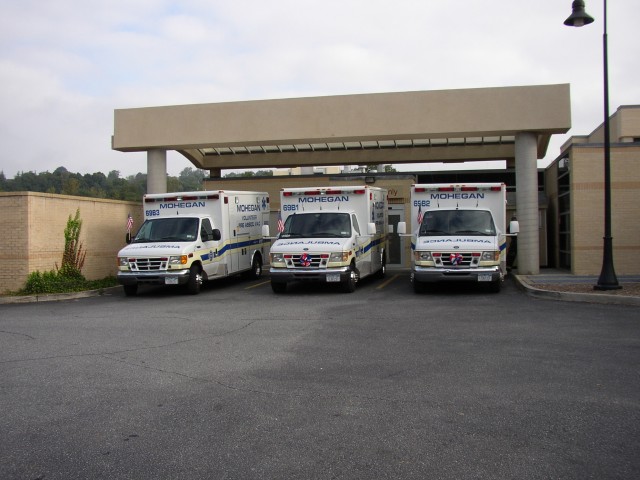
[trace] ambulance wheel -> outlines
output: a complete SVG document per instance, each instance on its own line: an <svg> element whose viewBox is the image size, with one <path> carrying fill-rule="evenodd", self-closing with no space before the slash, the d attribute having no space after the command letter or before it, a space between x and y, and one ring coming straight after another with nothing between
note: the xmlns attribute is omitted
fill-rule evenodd
<svg viewBox="0 0 640 480"><path fill-rule="evenodd" d="M282 293L286 292L287 284L284 282L277 282L271 281L271 286L274 293Z"/></svg>
<svg viewBox="0 0 640 480"><path fill-rule="evenodd" d="M425 283L416 280L412 272L411 277L411 282L415 293L423 293L427 290L426 285Z"/></svg>
<svg viewBox="0 0 640 480"><path fill-rule="evenodd" d="M253 280L260 278L262 274L262 261L259 255L255 255L253 259L251 269L249 273L249 278Z"/></svg>
<svg viewBox="0 0 640 480"><path fill-rule="evenodd" d="M126 296L135 296L137 293L138 288L137 284L135 285L124 285L123 287L125 295Z"/></svg>
<svg viewBox="0 0 640 480"><path fill-rule="evenodd" d="M382 260L381 268L377 273L377 277L380 278L384 278L386 274L386 255L383 255Z"/></svg>
<svg viewBox="0 0 640 480"><path fill-rule="evenodd" d="M345 293L351 293L355 291L358 277L358 274L355 265L351 264L348 279L343 282L342 287L342 291Z"/></svg>
<svg viewBox="0 0 640 480"><path fill-rule="evenodd" d="M189 278L187 284L187 290L189 294L195 295L199 293L203 281L201 271L199 266L195 264L191 266L190 271Z"/></svg>
<svg viewBox="0 0 640 480"><path fill-rule="evenodd" d="M501 280L497 280L487 285L488 291L491 293L499 293L501 290L502 285L502 281Z"/></svg>

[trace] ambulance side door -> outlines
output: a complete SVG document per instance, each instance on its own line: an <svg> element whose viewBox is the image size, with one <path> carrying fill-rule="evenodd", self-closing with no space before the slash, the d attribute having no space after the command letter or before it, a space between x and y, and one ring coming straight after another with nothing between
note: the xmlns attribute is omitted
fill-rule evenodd
<svg viewBox="0 0 640 480"><path fill-rule="evenodd" d="M204 270L209 278L218 275L218 270L219 264L218 260L219 236L214 235L214 230L209 218L203 218L200 231L201 251L200 256Z"/></svg>
<svg viewBox="0 0 640 480"><path fill-rule="evenodd" d="M362 231L363 227L366 228L366 224L363 226L359 224L356 213L352 213L352 223L355 233L356 266L356 267L360 272L362 276L367 275L370 271L370 262L365 262L365 250L368 240L366 235L366 231Z"/></svg>

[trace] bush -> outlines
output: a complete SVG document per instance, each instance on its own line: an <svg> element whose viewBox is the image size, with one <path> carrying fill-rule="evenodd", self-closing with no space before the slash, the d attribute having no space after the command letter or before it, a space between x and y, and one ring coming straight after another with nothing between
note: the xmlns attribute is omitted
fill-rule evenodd
<svg viewBox="0 0 640 480"><path fill-rule="evenodd" d="M65 239L65 248L60 268L56 265L56 270L41 273L37 271L31 273L28 277L24 287L18 294L23 295L31 295L74 292L79 291L106 288L117 285L116 277L110 277L94 281L87 281L81 272L87 254L79 240L82 224L79 208L73 219L70 214L64 233Z"/></svg>
<svg viewBox="0 0 640 480"><path fill-rule="evenodd" d="M103 279L90 281L86 280L82 275L69 277L53 270L51 271L42 273L38 271L32 272L28 277L24 287L17 293L21 295L35 295L59 293L65 293L106 288L118 285L115 277L108 277Z"/></svg>

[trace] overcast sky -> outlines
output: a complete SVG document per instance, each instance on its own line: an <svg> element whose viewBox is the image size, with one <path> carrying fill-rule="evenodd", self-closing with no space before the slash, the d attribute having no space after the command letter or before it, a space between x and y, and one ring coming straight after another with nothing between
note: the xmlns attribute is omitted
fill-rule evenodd
<svg viewBox="0 0 640 480"><path fill-rule="evenodd" d="M562 23L571 12L571 0L448 0L182 0L178 1L152 0L3 0L0 5L0 170L10 179L18 172L54 171L59 165L80 173L119 171L124 176L146 171L146 154L111 151L114 109L167 105L348 94L571 83L572 135L588 134L603 121L602 39L603 33L603 0L586 0L586 9L597 21L583 28L567 28ZM613 114L619 105L640 104L640 44L637 27L640 16L637 1L619 0L608 3L610 109ZM168 154L168 174L175 175L192 163L174 152ZM556 157L567 135L553 137L543 167Z"/></svg>

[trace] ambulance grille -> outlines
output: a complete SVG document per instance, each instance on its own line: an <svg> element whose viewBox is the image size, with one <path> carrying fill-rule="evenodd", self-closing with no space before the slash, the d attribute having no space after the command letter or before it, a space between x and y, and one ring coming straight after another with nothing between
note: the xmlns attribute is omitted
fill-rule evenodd
<svg viewBox="0 0 640 480"><path fill-rule="evenodd" d="M447 252L442 252L441 257L442 265L446 267L469 267L472 262L472 255L469 253ZM461 261L455 261L456 256L462 256Z"/></svg>
<svg viewBox="0 0 640 480"><path fill-rule="evenodd" d="M167 267L167 258L153 257L155 258L139 258L135 259L135 262L130 262L130 266L133 271L156 271L165 270Z"/></svg>
<svg viewBox="0 0 640 480"><path fill-rule="evenodd" d="M308 262L301 262L301 258L302 254L294 254L290 260L289 267L304 269L305 268L319 268L321 265L321 259L319 255L310 255L310 264L305 264ZM326 266L326 261L322 266Z"/></svg>

